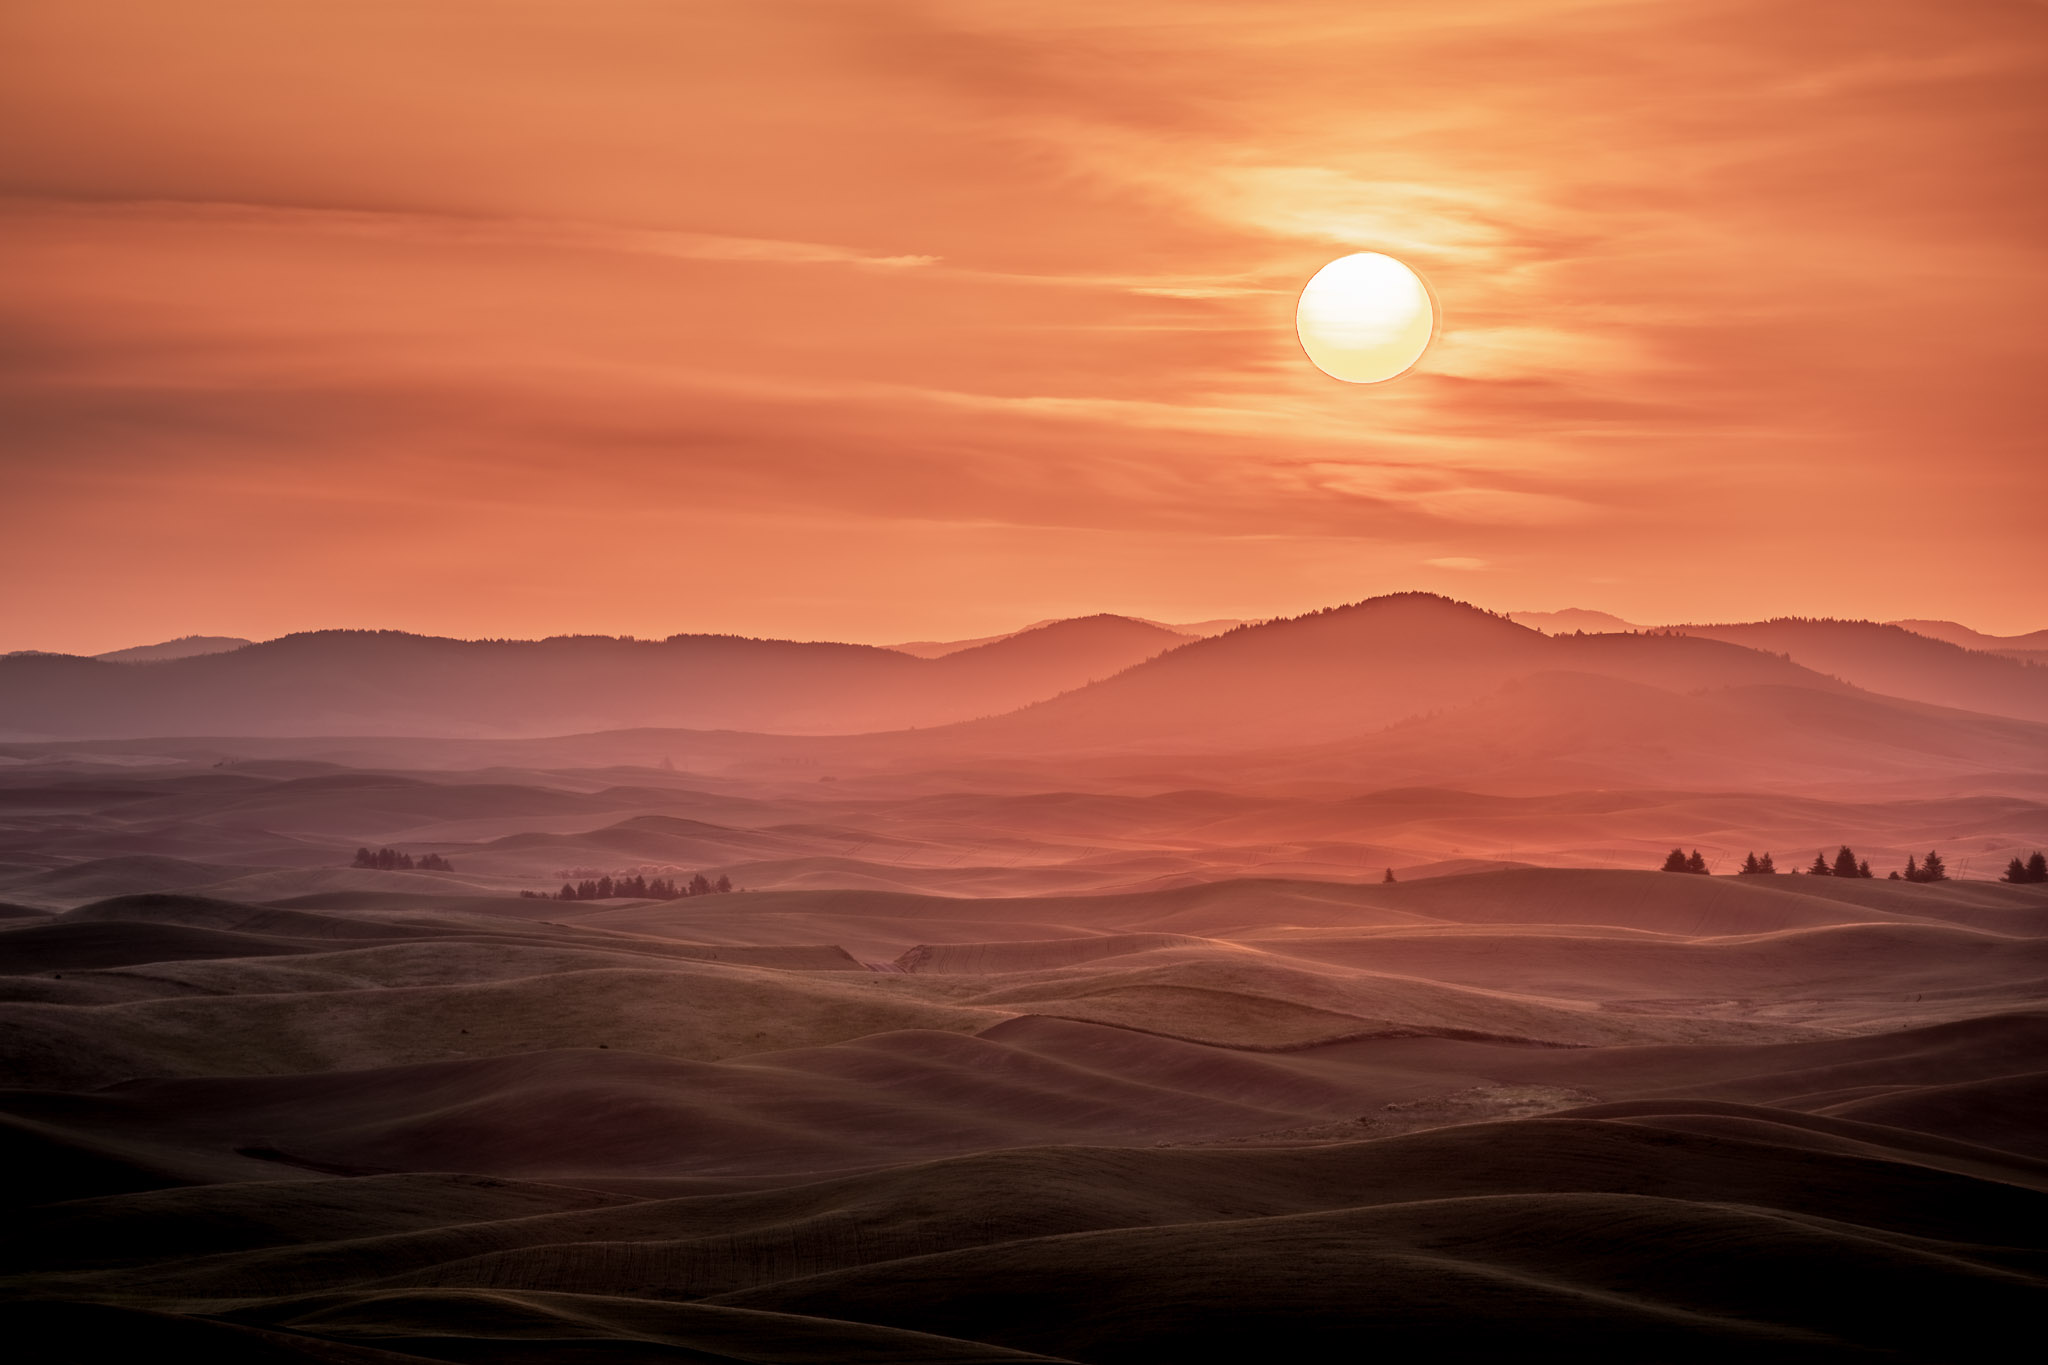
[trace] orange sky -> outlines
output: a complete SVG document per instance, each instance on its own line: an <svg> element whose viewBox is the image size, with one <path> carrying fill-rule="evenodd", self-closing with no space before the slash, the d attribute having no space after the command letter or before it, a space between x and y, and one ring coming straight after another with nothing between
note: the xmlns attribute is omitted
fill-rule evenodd
<svg viewBox="0 0 2048 1365"><path fill-rule="evenodd" d="M2048 626L2048 180L2048 5L2011 0L1783 4L1476 0L1323 3L520 0L11 0L0 12L1 648L98 650L176 635L378 625L469 636L698 631L879 640L979 635L1043 617L1108 609L1166 619L1275 614L1419 586L1505 609L1593 606L1645 621L1809 614L1952 617L2000 633ZM1381 387L1339 385L1303 360L1290 330L1296 291L1324 261L1356 249L1390 252L1426 273L1446 312L1441 338L1410 376Z"/></svg>

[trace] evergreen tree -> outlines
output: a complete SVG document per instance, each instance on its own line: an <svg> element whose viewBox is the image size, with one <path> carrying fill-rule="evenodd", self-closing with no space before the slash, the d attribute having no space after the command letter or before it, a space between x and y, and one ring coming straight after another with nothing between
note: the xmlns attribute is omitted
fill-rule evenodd
<svg viewBox="0 0 2048 1365"><path fill-rule="evenodd" d="M2010 861L2005 874L2001 880L2008 883L2017 884L2025 884L2032 880L2026 865L2019 856L2014 856Z"/></svg>
<svg viewBox="0 0 2048 1365"><path fill-rule="evenodd" d="M577 888L565 882L557 899L567 902L577 899Z"/></svg>
<svg viewBox="0 0 2048 1365"><path fill-rule="evenodd" d="M1903 879L1909 882L1919 882L1922 878L1914 856L1909 853Z"/></svg>
<svg viewBox="0 0 2048 1365"><path fill-rule="evenodd" d="M1832 874L1837 877L1854 878L1858 876L1857 860L1849 847L1845 845L1840 847L1832 867Z"/></svg>
<svg viewBox="0 0 2048 1365"><path fill-rule="evenodd" d="M1395 878L1390 867L1385 870L1382 880L1384 884L1390 884L1395 882Z"/></svg>
<svg viewBox="0 0 2048 1365"><path fill-rule="evenodd" d="M367 868L376 866L374 856L366 847L360 847L356 852L352 866L360 868Z"/></svg>
<svg viewBox="0 0 2048 1365"><path fill-rule="evenodd" d="M1858 865L1856 874L1859 878L1868 879L1873 878L1874 874L1868 861L1863 859Z"/></svg>
<svg viewBox="0 0 2048 1365"><path fill-rule="evenodd" d="M1758 859L1753 851L1747 854L1738 875L1758 875L1762 869Z"/></svg>
<svg viewBox="0 0 2048 1365"><path fill-rule="evenodd" d="M1708 873L1708 866L1700 852L1696 848L1685 862L1683 870L1688 873L1704 875Z"/></svg>
<svg viewBox="0 0 2048 1365"><path fill-rule="evenodd" d="M722 874L716 881L713 888L715 892L721 894L730 893L733 889L732 884L728 876Z"/></svg>
<svg viewBox="0 0 2048 1365"><path fill-rule="evenodd" d="M1759 864L1759 872L1764 875L1774 875L1776 870L1771 853L1767 851L1762 857Z"/></svg>
<svg viewBox="0 0 2048 1365"><path fill-rule="evenodd" d="M1809 876L1825 876L1832 875L1825 854L1817 852L1813 865L1807 870Z"/></svg>
<svg viewBox="0 0 2048 1365"><path fill-rule="evenodd" d="M613 898L615 894L615 889L612 878L608 875L603 875L597 881L592 898L601 900Z"/></svg>
<svg viewBox="0 0 2048 1365"><path fill-rule="evenodd" d="M2038 850L2032 854L2027 863L2028 880L2032 883L2048 883L2048 853Z"/></svg>
<svg viewBox="0 0 2048 1365"><path fill-rule="evenodd" d="M1686 858L1683 850L1675 847L1667 856L1660 870L1666 872L1686 872Z"/></svg>
<svg viewBox="0 0 2048 1365"><path fill-rule="evenodd" d="M1931 850L1921 865L1922 880L1926 882L1939 882L1947 880L1944 862L1938 852Z"/></svg>
<svg viewBox="0 0 2048 1365"><path fill-rule="evenodd" d="M693 896L711 894L713 890L712 886L708 878L700 872L692 877L689 887L689 894Z"/></svg>
<svg viewBox="0 0 2048 1365"><path fill-rule="evenodd" d="M1896 870L1895 870L1888 874L1888 879L1893 880L1901 880L1901 874Z"/></svg>

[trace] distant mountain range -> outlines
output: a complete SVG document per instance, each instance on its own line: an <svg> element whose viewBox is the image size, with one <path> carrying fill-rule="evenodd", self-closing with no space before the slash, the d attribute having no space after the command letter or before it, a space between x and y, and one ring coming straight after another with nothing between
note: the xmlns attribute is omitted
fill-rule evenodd
<svg viewBox="0 0 2048 1365"><path fill-rule="evenodd" d="M1540 612L1509 612L1509 618L1519 624L1550 634L1561 634L1575 632L1616 632L1637 630L1643 627L1605 612L1578 608L1568 608L1563 610Z"/></svg>
<svg viewBox="0 0 2048 1365"><path fill-rule="evenodd" d="M1995 636L1982 633L1952 621L1938 620L1900 620L1887 623L1920 635L1950 643L1966 649L1997 653L2037 662L2048 662L2048 629L2015 636Z"/></svg>
<svg viewBox="0 0 2048 1365"><path fill-rule="evenodd" d="M192 635L157 644L138 646L103 653L93 657L110 662L154 662L227 652L248 646L254 642L243 638Z"/></svg>
<svg viewBox="0 0 2048 1365"><path fill-rule="evenodd" d="M1398 594L1241 629L1186 644L1103 681L1005 716L957 728L992 743L1077 751L1143 748L1195 751L1337 742L1383 729L1392 723L1476 701L1518 678L1558 672L1593 674L1675 692L1770 683L1840 691L1846 688L1777 654L1674 634L1546 635L1502 616L1427 593Z"/></svg>
<svg viewBox="0 0 2048 1365"><path fill-rule="evenodd" d="M1011 638L1016 635L1060 623L1055 618L1032 623L1018 631L957 641L915 641L892 644L886 648L924 658L934 658ZM1169 624L1139 618L1128 618L1189 639L1218 634L1248 623L1242 619L1224 618L1191 623Z"/></svg>
<svg viewBox="0 0 2048 1365"><path fill-rule="evenodd" d="M160 660L143 667L64 655L17 655L0 660L0 733L17 739L149 735L355 735L538 736L650 725L810 734L906 729L995 714L1107 677L1187 638L1151 624L1112 615L1059 622L930 660L869 646L688 635L652 642L604 637L560 637L539 641L463 641L382 631L330 631L293 635L228 651Z"/></svg>
<svg viewBox="0 0 2048 1365"><path fill-rule="evenodd" d="M1671 631L1784 654L1804 666L1841 679L1869 691L1955 708L2048 722L2048 667L2002 655L1982 652L1893 625L1872 622L1783 618L1762 623L1673 626Z"/></svg>
<svg viewBox="0 0 2048 1365"><path fill-rule="evenodd" d="M1662 701L1757 688L1841 697L1854 692L2021 721L2048 722L2048 667L1962 647L1889 624L1812 620L1586 631L1620 619L1582 610L1505 616L1429 594L1409 593L1211 633L1107 614L1043 624L984 642L927 642L929 656L881 647L694 635L651 641L592 636L528 641L462 641L392 632L326 630L255 644L203 636L96 659L32 654L0 658L0 736L14 740L159 736L389 736L519 738L644 728L817 736L924 730L930 743L996 752L1211 752L1354 742L1396 725L1487 703L1504 752L1528 750L1503 717L1544 697L1544 715L1525 718L1540 739L1598 721L1563 704L1568 695L1605 696L1644 728ZM1687 702L1670 724L1698 725L1699 706ZM1504 702L1505 690L1532 679L1553 680Z"/></svg>

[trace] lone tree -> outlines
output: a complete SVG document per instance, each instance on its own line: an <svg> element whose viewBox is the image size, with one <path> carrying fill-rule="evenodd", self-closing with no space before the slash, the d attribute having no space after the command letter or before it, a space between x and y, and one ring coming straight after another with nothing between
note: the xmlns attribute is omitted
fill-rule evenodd
<svg viewBox="0 0 2048 1365"><path fill-rule="evenodd" d="M1828 876L1832 874L1824 852L1817 852L1813 865L1806 871L1809 876Z"/></svg>
<svg viewBox="0 0 2048 1365"><path fill-rule="evenodd" d="M1395 883L1396 879L1390 867L1385 869L1383 877L1383 884L1390 884Z"/></svg>

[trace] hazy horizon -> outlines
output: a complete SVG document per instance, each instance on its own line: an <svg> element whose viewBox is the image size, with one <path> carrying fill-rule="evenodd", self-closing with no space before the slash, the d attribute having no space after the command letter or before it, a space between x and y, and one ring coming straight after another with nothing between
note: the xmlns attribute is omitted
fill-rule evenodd
<svg viewBox="0 0 2048 1365"><path fill-rule="evenodd" d="M1173 620L1139 611L1098 608L1004 623L985 617L985 628L955 632L902 633L858 639L854 634L774 635L758 630L691 628L603 631L570 628L541 630L527 635L500 635L394 624L390 622L308 623L272 633L252 633L215 625L153 634L145 630L142 638L89 638L89 643L65 650L46 644L0 641L0 653L63 653L86 657L190 639L243 638L255 644L289 635L346 631L393 631L458 640L541 639L587 636L657 641L679 636L712 635L809 643L848 643L886 648L905 643L969 641L1007 636L1052 623L1095 616L1116 616L1174 628L1227 619L1255 622L1286 618L1375 597L1425 591L1511 618L1582 611L1613 616L1639 628L1686 625L1719 625L1785 619L1821 619L1885 624L1905 620L1946 621L1995 637L2022 636L2048 628L2048 609L2031 625L2024 620L2014 629L1992 629L1960 612L1934 612L1918 617L1894 617L1845 611L1807 612L1773 611L1714 619L1651 615L1634 617L1600 606L1575 601L1558 607L1502 606L1460 592L1393 586L1361 597L1332 598L1285 610L1238 614L1211 612Z"/></svg>

